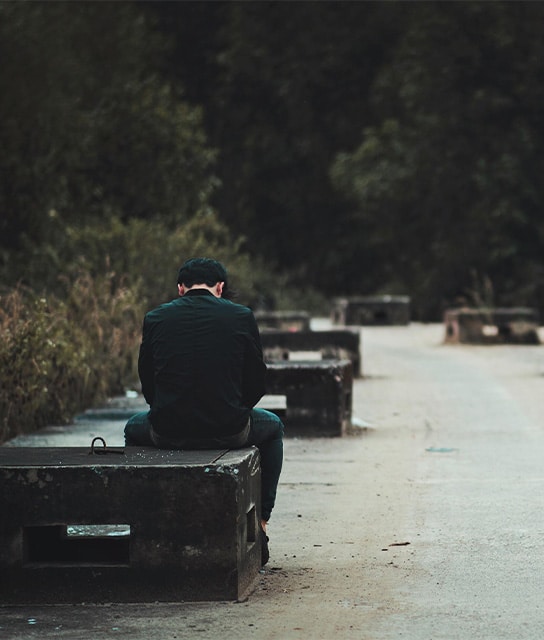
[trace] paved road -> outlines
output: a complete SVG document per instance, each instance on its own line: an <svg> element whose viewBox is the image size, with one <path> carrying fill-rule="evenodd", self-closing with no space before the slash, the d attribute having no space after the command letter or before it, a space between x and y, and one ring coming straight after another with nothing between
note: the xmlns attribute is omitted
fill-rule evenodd
<svg viewBox="0 0 544 640"><path fill-rule="evenodd" d="M544 461L544 354L541 347L512 346L488 347L446 346L432 341L433 327L413 326L408 332L368 331L368 364L387 386L395 416L380 413L376 420L394 431L411 431L414 440L410 500L404 520L404 536L413 542L414 558L409 570L391 594L400 610L382 618L373 637L397 638L544 639L544 610L542 599L544 580ZM385 410L376 402L377 411Z"/></svg>
<svg viewBox="0 0 544 640"><path fill-rule="evenodd" d="M544 636L544 497L544 424L544 346L483 347L442 345L442 326L413 324L408 327L364 328L362 334L364 379L354 383L354 414L370 427L356 435L340 439L286 439L285 463L277 506L270 524L272 560L248 600L240 603L214 603L0 608L0 640L43 638L97 639L118 637L145 640L177 638L265 639L454 640L542 640ZM53 429L32 441L36 444L88 444L91 435L106 435L113 445L123 424L112 420L100 427L82 422L68 433Z"/></svg>

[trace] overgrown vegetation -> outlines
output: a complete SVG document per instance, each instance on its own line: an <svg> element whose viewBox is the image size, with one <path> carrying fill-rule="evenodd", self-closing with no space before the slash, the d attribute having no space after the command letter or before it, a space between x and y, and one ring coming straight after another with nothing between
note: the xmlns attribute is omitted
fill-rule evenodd
<svg viewBox="0 0 544 640"><path fill-rule="evenodd" d="M3 373L0 388L0 441L47 424L58 424L69 420L76 412L105 398L108 394L122 392L127 383L134 380L136 363L134 355L140 336L142 306L132 288L113 283L112 276L93 277L88 273L81 273L77 279L66 283L66 297L62 299L56 296L41 297L25 287L19 287L0 295L0 369Z"/></svg>

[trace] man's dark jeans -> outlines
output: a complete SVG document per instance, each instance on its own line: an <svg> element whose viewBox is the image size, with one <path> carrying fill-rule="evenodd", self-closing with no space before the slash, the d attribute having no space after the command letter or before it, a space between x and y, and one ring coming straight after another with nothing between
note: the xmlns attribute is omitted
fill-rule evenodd
<svg viewBox="0 0 544 640"><path fill-rule="evenodd" d="M283 457L283 439L284 427L280 418L272 412L262 409L251 409L249 431L241 438L230 438L201 441L186 441L183 446L172 446L165 442L158 440L156 436L152 437L152 428L149 419L149 412L138 413L131 417L125 427L125 446L151 446L164 448L209 449L226 447L233 448L238 448L246 446L255 446L259 449L261 461L261 519L268 521L275 503L277 488L282 467Z"/></svg>

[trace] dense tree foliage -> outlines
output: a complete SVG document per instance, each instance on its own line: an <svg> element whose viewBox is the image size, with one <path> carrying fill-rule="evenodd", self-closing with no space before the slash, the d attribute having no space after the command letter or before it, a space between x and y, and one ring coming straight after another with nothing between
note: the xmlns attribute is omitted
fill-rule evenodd
<svg viewBox="0 0 544 640"><path fill-rule="evenodd" d="M353 146L354 138L372 117L368 90L390 44L395 41L401 29L404 7L378 3L322 2L188 3L152 3L175 42L171 56L173 76L183 81L192 100L205 104L205 120L210 139L219 150L218 172L222 185L214 201L230 227L247 235L252 251L265 256L270 265L288 270L306 284L334 289L344 277L342 256L350 231L343 223L343 204L327 176L336 152Z"/></svg>
<svg viewBox="0 0 544 640"><path fill-rule="evenodd" d="M148 19L130 3L0 3L0 44L2 59L0 78L0 175L0 248L5 252L21 249L27 252L46 243L55 244L53 219L59 215L66 224L118 216L125 221L132 218L158 218L169 224L180 224L205 205L216 181L210 167L215 153L208 147L201 123L201 110L180 100L181 90L165 83L157 71L164 48L164 37L157 36Z"/></svg>
<svg viewBox="0 0 544 640"><path fill-rule="evenodd" d="M439 319L441 309L462 297L469 298L483 280L494 283L495 303L544 305L542 254L542 189L539 181L543 130L541 118L544 62L542 51L543 6L531 2L383 3L332 2L234 3L154 3L164 29L174 36L171 74L186 83L191 100L204 104L207 131L220 152L218 170L223 185L216 194L222 215L234 229L246 232L253 251L297 274L299 280L331 292L369 293L384 292L412 294L416 317Z"/></svg>
<svg viewBox="0 0 544 640"><path fill-rule="evenodd" d="M423 312L437 311L441 303L467 293L472 278L488 277L495 286L496 302L506 304L543 304L542 266L544 189L542 184L544 120L541 107L544 99L544 44L538 35L544 25L543 5L509 4L447 3L438 10L431 3L417 7L388 65L377 76L372 99L383 120L364 131L362 144L352 153L340 154L332 170L338 187L352 194L357 205L353 221L367 240L372 260L379 261L384 267L373 274L380 287L395 286L414 293Z"/></svg>
<svg viewBox="0 0 544 640"><path fill-rule="evenodd" d="M438 320L443 307L472 294L482 282L491 283L497 304L526 304L544 309L542 148L544 83L544 4L531 2L148 2L0 2L0 51L4 63L0 77L0 263L4 282L34 278L45 259L61 271L68 254L64 229L81 239L84 230L108 247L109 257L118 267L137 264L137 254L121 258L117 251L149 251L153 268L160 262L162 246L131 244L138 220L156 230L149 237L161 237L156 224L179 234L205 223L207 211L224 229L226 255L248 254L274 276L289 273L289 283L327 293L404 293L412 296L416 318ZM273 300L273 281L263 280L267 300ZM246 269L255 281L264 271ZM100 252L76 242L79 251ZM246 288L255 301L254 281Z"/></svg>

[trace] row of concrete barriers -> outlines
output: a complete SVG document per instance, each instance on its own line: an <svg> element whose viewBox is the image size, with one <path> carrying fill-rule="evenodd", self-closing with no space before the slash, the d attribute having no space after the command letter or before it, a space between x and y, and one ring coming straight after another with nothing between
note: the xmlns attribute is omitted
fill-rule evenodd
<svg viewBox="0 0 544 640"><path fill-rule="evenodd" d="M398 295L378 295L374 296L353 296L333 298L331 307L330 318L333 325L350 326L389 325L407 325L410 321L410 297ZM302 311L257 311L255 315L261 329L276 329L288 331L310 331L310 313Z"/></svg>
<svg viewBox="0 0 544 640"><path fill-rule="evenodd" d="M258 451L254 448L236 450L174 451L139 448L109 449L104 442L95 448L67 447L0 447L1 508L4 516L0 522L0 600L5 603L43 603L233 600L244 597L257 579L261 555L259 531L260 493L260 468ZM260 405L282 414L288 436L342 436L351 422L354 365L361 374L359 332L348 330L343 332L300 332L295 342L291 332L263 331L263 346L268 366L268 392ZM302 351L318 351L319 359L296 360L291 357ZM322 358L323 354L349 357Z"/></svg>
<svg viewBox="0 0 544 640"><path fill-rule="evenodd" d="M461 307L446 309L443 316L445 331L444 342L451 343L494 344L538 344L540 340L539 336L540 318L537 309L525 307ZM410 323L410 297L384 295L382 296L354 296L333 299L331 312L331 321L333 325L351 326L406 325ZM264 331L283 331L292 334L310 334L310 315L304 311L290 311L288 312L260 312L256 314L259 324ZM272 338L267 339L269 349L276 348L275 358L282 348L287 352L294 347L295 343L302 344L301 336L292 336L290 344L288 339L278 334L276 344L271 343ZM323 357L337 356L340 345L338 336L331 334L329 345L320 347L323 352ZM354 375L359 375L360 370L354 361ZM349 352L353 348L344 342L343 348ZM314 347L316 341L309 340L308 344ZM351 352L346 355L353 359Z"/></svg>

